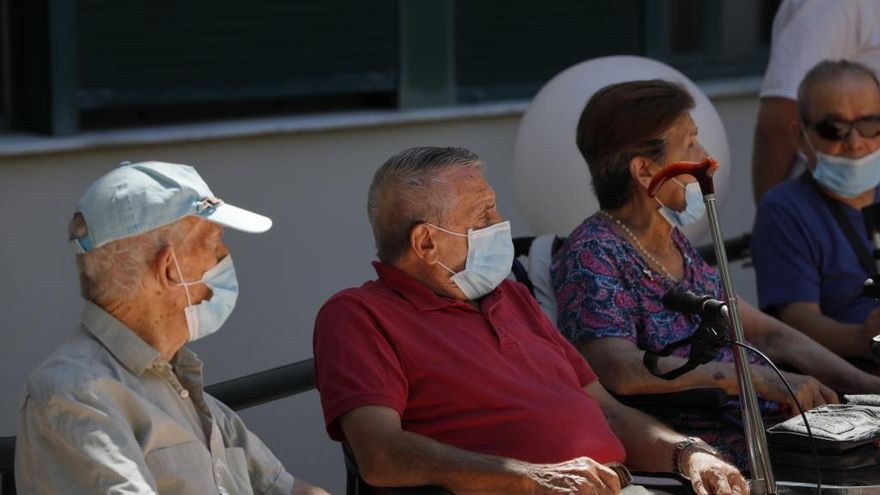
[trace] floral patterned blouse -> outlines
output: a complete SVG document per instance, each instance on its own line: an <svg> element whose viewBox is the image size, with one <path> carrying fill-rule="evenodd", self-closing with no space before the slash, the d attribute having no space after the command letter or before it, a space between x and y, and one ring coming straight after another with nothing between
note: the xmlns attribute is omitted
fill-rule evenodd
<svg viewBox="0 0 880 495"><path fill-rule="evenodd" d="M551 265L551 278L558 304L558 328L576 346L600 337L620 337L631 341L640 349L660 350L668 344L689 337L698 327L698 319L666 309L660 300L671 289L686 290L720 299L723 293L719 276L715 269L705 262L678 229L672 230L672 240L684 259L684 278L679 281L672 280L652 268L633 244L613 230L609 222L614 222L597 212L576 228L554 256ZM748 468L747 452L743 441L738 399L728 401L718 417L710 418L703 414L684 412L665 419L679 432L701 437L726 455L742 469ZM760 400L760 406L767 421L775 422L784 419L774 414L778 409L778 403ZM725 346L715 361L733 362L732 348ZM677 349L674 355L687 358L689 347ZM758 358L750 353L750 361L757 364Z"/></svg>

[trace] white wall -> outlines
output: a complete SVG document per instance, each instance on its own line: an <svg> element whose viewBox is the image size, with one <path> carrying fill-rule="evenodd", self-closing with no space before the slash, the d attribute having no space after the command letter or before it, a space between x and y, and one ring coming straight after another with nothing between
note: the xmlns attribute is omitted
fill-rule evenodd
<svg viewBox="0 0 880 495"><path fill-rule="evenodd" d="M220 333L192 346L205 361L208 384L310 357L313 317L324 300L340 289L362 283L374 275L370 265L374 251L365 211L366 191L374 170L390 155L406 147L421 145L459 145L472 149L488 161L488 177L498 193L500 210L512 221L515 236L534 234L522 219L513 197L509 171L518 115L243 138L173 144L129 146L0 158L0 223L6 236L0 244L0 315L4 336L0 357L0 436L14 435L19 391L27 375L77 324L81 306L72 256L65 248L66 228L80 194L94 178L120 162L152 159L194 164L220 198L271 216L275 222L272 231L256 237L230 231L226 237L235 260L242 291L237 308ZM244 420L268 443L292 472L341 494L344 490L344 470L338 446L326 438L317 395L314 391L244 412ZM733 171L730 191L721 210L725 236L733 236L750 229L754 209L751 198L749 164L756 103L754 96L715 101L730 138ZM737 271L737 290L753 301L753 276Z"/></svg>
<svg viewBox="0 0 880 495"><path fill-rule="evenodd" d="M720 115L728 137L730 149L731 166L727 194L719 209L720 222L725 238L735 237L751 231L756 207L754 203L751 184L751 164L753 133L757 115L758 100L756 95L742 97L718 99L712 100ZM757 307L757 296L754 273L750 266L746 266L741 262L731 264L734 288L741 297ZM708 234L703 242L709 242Z"/></svg>

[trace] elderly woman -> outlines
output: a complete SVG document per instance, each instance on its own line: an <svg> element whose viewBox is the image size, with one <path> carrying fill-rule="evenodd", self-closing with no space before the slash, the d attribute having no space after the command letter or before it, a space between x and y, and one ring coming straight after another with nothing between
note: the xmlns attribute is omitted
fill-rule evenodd
<svg viewBox="0 0 880 495"><path fill-rule="evenodd" d="M686 290L720 299L723 295L717 272L702 259L678 228L700 219L705 210L696 180L687 175L666 183L653 199L646 191L651 179L665 164L703 159L707 154L697 140L697 128L689 112L695 106L692 97L679 85L659 80L616 83L597 92L583 110L577 129L577 144L589 167L601 209L575 229L552 260L551 275L558 303L558 327L580 350L607 388L618 394L664 393L702 387L721 388L733 397L739 393L730 348L726 348L711 362L670 381L653 376L641 362L645 349L658 350L695 332L697 320L665 308L660 299L670 290ZM801 333L741 301L740 308L747 339L777 362L813 375L838 391L880 391L880 379L859 371ZM720 412L684 412L665 419L676 429L704 439L743 468L748 468L741 428L735 421L739 414L739 401L731 400ZM796 412L793 401L774 372L752 356L752 372L765 421L777 421ZM805 409L839 401L834 391L808 375L785 373ZM662 372L686 363L687 347L659 361Z"/></svg>

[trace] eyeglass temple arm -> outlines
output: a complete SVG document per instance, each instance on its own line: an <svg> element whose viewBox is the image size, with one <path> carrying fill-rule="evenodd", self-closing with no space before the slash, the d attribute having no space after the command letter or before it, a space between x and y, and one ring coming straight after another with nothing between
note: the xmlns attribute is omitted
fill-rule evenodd
<svg viewBox="0 0 880 495"><path fill-rule="evenodd" d="M698 181L701 191L704 196L714 193L714 186L712 175L718 163L714 158L707 156L704 160L697 162L684 161L672 163L662 168L652 179L648 187L648 195L653 198L666 181L680 175L691 175Z"/></svg>

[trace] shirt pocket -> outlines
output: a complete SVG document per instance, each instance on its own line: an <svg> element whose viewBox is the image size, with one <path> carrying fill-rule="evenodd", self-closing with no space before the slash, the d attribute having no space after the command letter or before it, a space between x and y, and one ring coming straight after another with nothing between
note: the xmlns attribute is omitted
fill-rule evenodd
<svg viewBox="0 0 880 495"><path fill-rule="evenodd" d="M155 481L158 493L165 495L201 495L217 493L216 484L214 480L213 463L209 451L201 444L196 441L155 450L146 454L145 459Z"/></svg>

